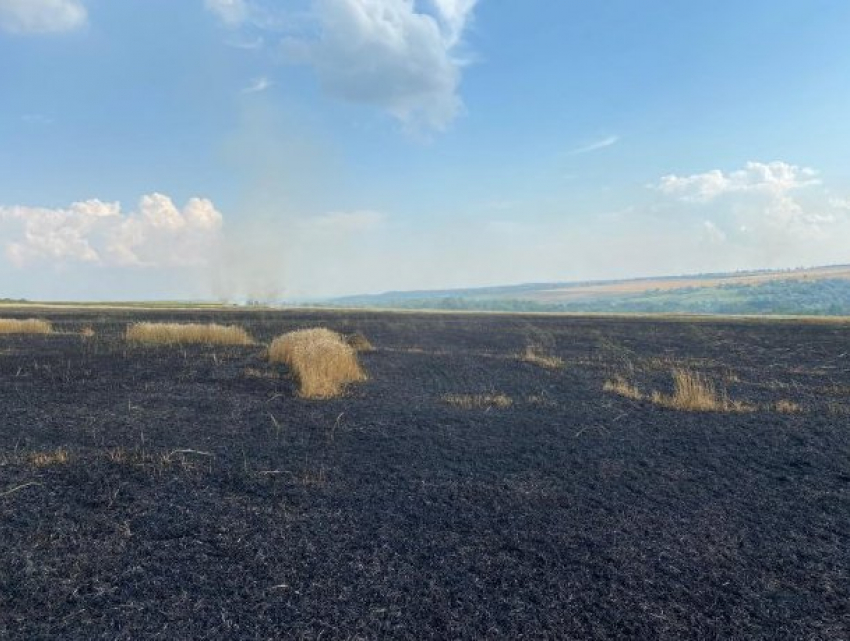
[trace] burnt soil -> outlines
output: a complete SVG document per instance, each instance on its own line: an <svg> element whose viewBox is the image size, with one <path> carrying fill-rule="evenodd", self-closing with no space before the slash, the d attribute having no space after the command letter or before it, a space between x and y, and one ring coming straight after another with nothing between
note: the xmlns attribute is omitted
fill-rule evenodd
<svg viewBox="0 0 850 641"><path fill-rule="evenodd" d="M479 638L848 639L850 627L850 324L371 313L228 311L199 312L7 311L2 316L37 316L54 321L58 333L47 336L0 336L0 639ZM371 379L330 402L299 399L285 369L265 363L263 343L284 331L313 325L365 334L378 349L360 356ZM673 366L697 370L756 411L691 413L603 392L604 382L619 373L645 390L670 391ZM261 342L252 347L141 347L124 343L125 324L139 319L238 322ZM446 403L445 394L510 395L513 406L469 409ZM551 370L515 358L529 343L564 360L564 368ZM781 399L799 404L799 412L775 411ZM85 325L95 329L93 338L78 335Z"/></svg>

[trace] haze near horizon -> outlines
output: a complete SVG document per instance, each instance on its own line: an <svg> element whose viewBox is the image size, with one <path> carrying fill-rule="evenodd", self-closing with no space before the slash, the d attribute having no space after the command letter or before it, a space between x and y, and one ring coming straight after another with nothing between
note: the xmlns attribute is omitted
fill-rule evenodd
<svg viewBox="0 0 850 641"><path fill-rule="evenodd" d="M849 4L827 0L670 5L663 1L587 3L544 0L514 4L485 0L249 0L0 0L0 297L57 300L199 299L302 299L378 292L639 277L850 263L850 176L845 156L850 138Z"/></svg>

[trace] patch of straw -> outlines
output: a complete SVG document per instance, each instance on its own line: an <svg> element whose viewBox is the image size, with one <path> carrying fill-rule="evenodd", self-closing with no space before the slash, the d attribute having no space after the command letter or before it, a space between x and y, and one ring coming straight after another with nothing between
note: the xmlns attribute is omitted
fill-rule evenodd
<svg viewBox="0 0 850 641"><path fill-rule="evenodd" d="M23 320L13 319L0 319L0 334L50 334L53 330L50 322L38 319L27 319Z"/></svg>
<svg viewBox="0 0 850 641"><path fill-rule="evenodd" d="M69 460L69 456L67 451L61 447L53 451L43 452L34 452L29 455L29 460L32 465L36 467L46 467L55 465L66 464Z"/></svg>
<svg viewBox="0 0 850 641"><path fill-rule="evenodd" d="M785 399L777 401L774 405L774 410L780 413L793 414L802 412L802 407L798 403Z"/></svg>
<svg viewBox="0 0 850 641"><path fill-rule="evenodd" d="M324 328L316 328L294 331L278 337L271 343L268 352L269 361L277 363L282 363L289 367L299 384L299 394L305 398L322 399L331 398L341 395L348 384L363 381L367 378L358 361L355 349L348 344L340 334Z"/></svg>
<svg viewBox="0 0 850 641"><path fill-rule="evenodd" d="M560 369L564 367L564 360L556 356L544 353L532 346L528 346L523 353L519 355L519 360L539 366L548 369Z"/></svg>
<svg viewBox="0 0 850 641"><path fill-rule="evenodd" d="M604 391L615 393L621 396L635 400L643 400L644 396L636 385L631 383L621 376L617 375L612 379L607 380L602 387Z"/></svg>
<svg viewBox="0 0 850 641"><path fill-rule="evenodd" d="M674 391L672 395L665 395L657 391L652 393L652 402L667 408L685 411L706 412L742 412L753 411L752 407L742 401L730 401L724 391L722 395L718 393L713 383L701 374L684 369L673 369Z"/></svg>
<svg viewBox="0 0 850 641"><path fill-rule="evenodd" d="M131 342L154 345L197 344L220 345L253 345L253 340L243 328L235 325L230 325L183 323L157 323L143 322L130 325L126 331L126 339Z"/></svg>

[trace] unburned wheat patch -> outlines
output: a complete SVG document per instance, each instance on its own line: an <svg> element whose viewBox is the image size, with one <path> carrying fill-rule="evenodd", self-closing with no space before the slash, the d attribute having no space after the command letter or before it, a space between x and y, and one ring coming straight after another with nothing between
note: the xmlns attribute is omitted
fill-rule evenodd
<svg viewBox="0 0 850 641"><path fill-rule="evenodd" d="M156 345L204 344L211 345L252 345L253 341L250 335L241 327L234 325L230 325L186 323L157 323L143 322L133 324L127 327L126 334L126 339L131 342L143 344Z"/></svg>
<svg viewBox="0 0 850 641"><path fill-rule="evenodd" d="M0 319L0 334L50 334L53 330L50 322L38 319L26 319L22 320L14 319Z"/></svg>
<svg viewBox="0 0 850 641"><path fill-rule="evenodd" d="M282 363L290 368L299 385L299 392L302 397L320 399L340 396L348 384L366 380L366 375L358 361L356 350L348 344L342 335L324 328L314 328L294 331L278 337L271 343L268 352L269 360L274 363Z"/></svg>

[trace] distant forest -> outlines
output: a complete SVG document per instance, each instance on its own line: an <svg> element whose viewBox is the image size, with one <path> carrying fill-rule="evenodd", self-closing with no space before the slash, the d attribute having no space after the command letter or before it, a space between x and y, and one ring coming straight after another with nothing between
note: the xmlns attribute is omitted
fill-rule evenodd
<svg viewBox="0 0 850 641"><path fill-rule="evenodd" d="M812 315L850 315L850 279L824 279L820 280L778 280L754 285L728 284L715 287L694 287L672 290L653 290L634 295L624 295L564 303L540 303L528 300L504 298L479 298L463 296L448 296L413 298L383 298L361 304L365 306L404 309L434 309L479 311L657 313Z"/></svg>

